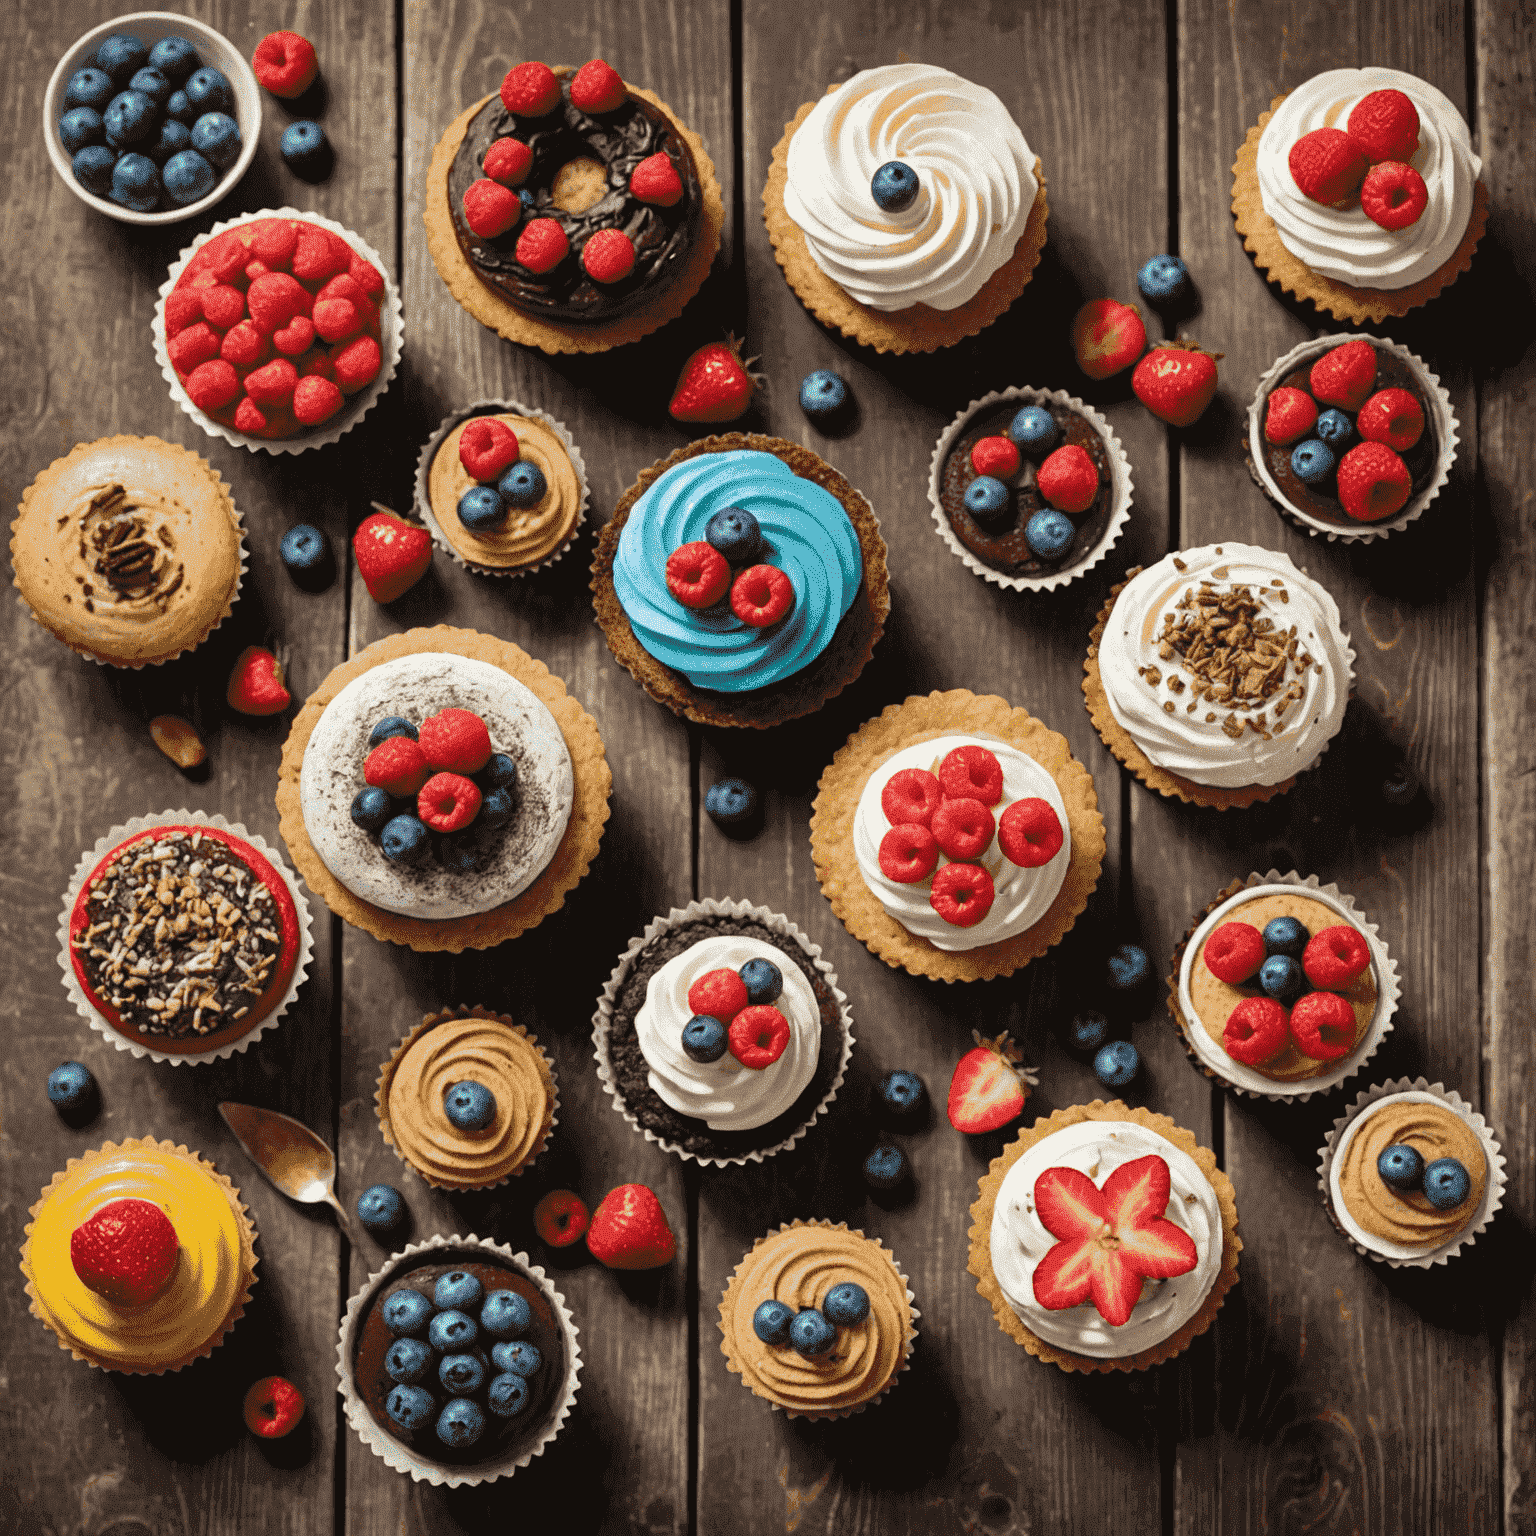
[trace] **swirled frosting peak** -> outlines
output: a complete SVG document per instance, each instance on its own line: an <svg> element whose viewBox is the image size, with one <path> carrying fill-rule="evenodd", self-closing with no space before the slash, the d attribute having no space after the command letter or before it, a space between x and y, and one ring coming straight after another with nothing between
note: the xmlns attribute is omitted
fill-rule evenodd
<svg viewBox="0 0 1536 1536"><path fill-rule="evenodd" d="M613 574L616 595L640 644L660 662L683 673L694 686L731 694L771 685L803 669L823 653L862 582L863 566L858 536L839 500L822 486L801 477L775 455L753 449L701 454L666 471L636 500L620 533ZM782 568L794 586L794 602L785 619L759 630L738 619L726 601L707 609L687 609L670 594L665 581L666 560L680 545L703 539L707 523L715 513L733 505L755 514L765 542L759 561Z"/></svg>
<svg viewBox="0 0 1536 1536"><path fill-rule="evenodd" d="M784 208L802 231L814 262L855 300L875 310L893 311L920 303L947 311L967 303L1011 256L1038 191L1033 154L1001 100L990 90L936 66L908 63L862 70L819 101L789 143ZM870 181L879 165L902 160L918 174L920 192L906 209L887 213L874 202Z"/></svg>

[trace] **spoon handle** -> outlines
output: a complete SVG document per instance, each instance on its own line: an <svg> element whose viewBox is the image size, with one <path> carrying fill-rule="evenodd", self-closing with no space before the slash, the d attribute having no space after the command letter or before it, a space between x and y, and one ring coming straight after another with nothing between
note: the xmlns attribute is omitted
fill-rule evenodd
<svg viewBox="0 0 1536 1536"><path fill-rule="evenodd" d="M335 1195L334 1191L327 1189L324 1197L327 1203L332 1206L338 1216L338 1222L343 1234L354 1249L359 1249L359 1240L350 1214Z"/></svg>

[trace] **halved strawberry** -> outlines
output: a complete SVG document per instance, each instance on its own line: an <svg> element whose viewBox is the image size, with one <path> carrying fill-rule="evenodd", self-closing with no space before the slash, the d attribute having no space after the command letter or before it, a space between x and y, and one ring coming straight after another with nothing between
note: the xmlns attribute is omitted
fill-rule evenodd
<svg viewBox="0 0 1536 1536"><path fill-rule="evenodd" d="M1017 1067L1022 1054L1005 1032L990 1041L973 1029L976 1046L961 1058L953 1074L947 1101L948 1118L955 1129L967 1134L981 1134L1004 1126L1021 1114L1033 1079L1028 1070Z"/></svg>

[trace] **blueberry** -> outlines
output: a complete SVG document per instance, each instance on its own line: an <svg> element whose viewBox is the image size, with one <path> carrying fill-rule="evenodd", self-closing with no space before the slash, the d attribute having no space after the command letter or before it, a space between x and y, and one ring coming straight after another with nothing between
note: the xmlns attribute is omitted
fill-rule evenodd
<svg viewBox="0 0 1536 1536"><path fill-rule="evenodd" d="M1385 1149L1378 1158L1377 1169L1380 1176L1388 1185L1396 1189L1407 1191L1421 1189L1424 1179L1425 1167L1422 1155L1412 1146L1405 1144L1396 1144Z"/></svg>
<svg viewBox="0 0 1536 1536"><path fill-rule="evenodd" d="M886 1074L882 1079L879 1086L880 1103L887 1114L896 1118L915 1116L923 1109L926 1097L926 1090L923 1081L917 1074L905 1069L896 1069Z"/></svg>
<svg viewBox="0 0 1536 1536"><path fill-rule="evenodd" d="M973 480L964 493L963 504L968 513L979 523L996 524L1011 511L1010 493L1003 481L994 477L982 475Z"/></svg>
<svg viewBox="0 0 1536 1536"><path fill-rule="evenodd" d="M1470 1197L1471 1181L1467 1168L1456 1158L1441 1158L1430 1163L1424 1170L1423 1189L1425 1196L1436 1209L1452 1209L1464 1203Z"/></svg>
<svg viewBox="0 0 1536 1536"><path fill-rule="evenodd" d="M68 1061L53 1069L47 1080L47 1091L50 1102L62 1113L79 1112L94 1101L98 1093L98 1086L92 1073L82 1064L76 1061Z"/></svg>
<svg viewBox="0 0 1536 1536"><path fill-rule="evenodd" d="M1380 792L1385 803L1393 808L1402 809L1411 805L1417 797L1419 789L1418 780L1409 764L1400 760L1381 781Z"/></svg>
<svg viewBox="0 0 1536 1536"><path fill-rule="evenodd" d="M201 114L197 108L192 105L184 89L178 89L172 93L166 104L165 110L168 118L180 122L189 127Z"/></svg>
<svg viewBox="0 0 1536 1536"><path fill-rule="evenodd" d="M72 171L75 177L87 191L99 197L107 197L111 194L113 173L117 158L115 152L104 145L89 145L77 152L72 158Z"/></svg>
<svg viewBox="0 0 1536 1536"><path fill-rule="evenodd" d="M1337 450L1345 444L1353 437L1355 429L1350 417L1339 409L1329 408L1320 414L1314 426L1315 435L1332 449Z"/></svg>
<svg viewBox="0 0 1536 1536"><path fill-rule="evenodd" d="M502 825L511 819L515 812L516 806L513 790L507 786L499 786L483 796L479 815L477 821L489 830Z"/></svg>
<svg viewBox="0 0 1536 1536"><path fill-rule="evenodd" d="M437 1405L431 1394L421 1387L414 1385L397 1385L390 1392L386 1400L386 1410L390 1418L404 1430L413 1431L423 1427L430 1421Z"/></svg>
<svg viewBox="0 0 1536 1536"><path fill-rule="evenodd" d="M190 105L198 114L215 113L232 114L236 108L233 89L227 77L215 67L203 66L188 77L182 88Z"/></svg>
<svg viewBox="0 0 1536 1536"><path fill-rule="evenodd" d="M1327 480L1335 470L1335 456L1326 444L1315 438L1299 443L1292 452L1290 461L1293 472L1304 484L1315 485Z"/></svg>
<svg viewBox="0 0 1536 1536"><path fill-rule="evenodd" d="M685 1054L693 1061L706 1064L719 1060L725 1055L728 1047L728 1032L724 1023L708 1015L695 1015L688 1020L681 1033L681 1045Z"/></svg>
<svg viewBox="0 0 1536 1536"><path fill-rule="evenodd" d="M1109 1021L1102 1012L1087 1010L1074 1015L1069 1027L1069 1041L1072 1049L1085 1053L1096 1053L1107 1040Z"/></svg>
<svg viewBox="0 0 1536 1536"><path fill-rule="evenodd" d="M524 1339L494 1344L491 1353L493 1362L499 1372L510 1372L527 1378L533 1376L539 1369L542 1363L542 1354L536 1346Z"/></svg>
<svg viewBox="0 0 1536 1536"><path fill-rule="evenodd" d="M480 1304L484 1296L484 1287L477 1278L463 1270L454 1270L443 1275L434 1283L433 1302L438 1309L467 1312L472 1308Z"/></svg>
<svg viewBox="0 0 1536 1536"><path fill-rule="evenodd" d="M813 1308L805 1308L796 1313L789 1327L789 1342L796 1352L806 1357L811 1358L825 1354L833 1348L836 1342L836 1330L820 1310Z"/></svg>
<svg viewBox="0 0 1536 1536"><path fill-rule="evenodd" d="M378 833L392 817L392 800L386 791L376 786L367 786L356 795L350 806L350 815L353 823L369 834Z"/></svg>
<svg viewBox="0 0 1536 1536"><path fill-rule="evenodd" d="M497 1109L496 1099L490 1089L475 1080L465 1080L450 1086L445 1095L444 1108L450 1123L460 1130L471 1132L481 1131L492 1125L496 1117Z"/></svg>
<svg viewBox="0 0 1536 1536"><path fill-rule="evenodd" d="M1057 443L1059 432L1056 422L1047 410L1039 406L1028 406L1019 410L1011 420L1007 434L1015 443L1023 455L1032 459L1040 459L1046 456Z"/></svg>
<svg viewBox="0 0 1536 1536"><path fill-rule="evenodd" d="M291 576L302 584L315 582L322 574L329 576L333 564L330 544L322 530L312 524L301 523L292 527L284 534L279 547L280 558Z"/></svg>
<svg viewBox="0 0 1536 1536"><path fill-rule="evenodd" d="M1294 957L1283 954L1271 954L1261 965L1258 975L1258 984L1265 994L1286 1005L1296 1000L1308 986L1302 967Z"/></svg>
<svg viewBox="0 0 1536 1536"><path fill-rule="evenodd" d="M783 989L783 976L779 967L772 962L761 958L753 958L740 967L738 973L747 989L749 1005L769 1004L779 997Z"/></svg>
<svg viewBox="0 0 1536 1536"><path fill-rule="evenodd" d="M177 35L169 35L155 42L148 54L148 65L159 71L178 84L186 79L200 64L199 56L193 44L184 37Z"/></svg>
<svg viewBox="0 0 1536 1536"><path fill-rule="evenodd" d="M825 422L835 418L846 407L849 397L846 382L834 370L818 368L806 376L800 388L799 403L806 416L816 422Z"/></svg>
<svg viewBox="0 0 1536 1536"><path fill-rule="evenodd" d="M59 121L58 130L60 141L65 151L72 156L87 145L102 144L105 139L105 128L101 114L91 107L79 106L66 111Z"/></svg>
<svg viewBox="0 0 1536 1536"><path fill-rule="evenodd" d="M322 127L316 121L301 119L292 123L284 130L280 142L280 153L285 163L297 174L303 177L320 177L328 168L332 157L330 143Z"/></svg>
<svg viewBox="0 0 1536 1536"><path fill-rule="evenodd" d="M509 1372L498 1375L491 1380L487 1393L487 1405L492 1413L503 1418L513 1417L522 1411L528 1404L530 1392L526 1379L514 1373Z"/></svg>
<svg viewBox="0 0 1536 1536"><path fill-rule="evenodd" d="M493 753L481 769L473 775L473 779L482 790L504 787L510 789L515 789L518 777L516 764L512 758L502 753Z"/></svg>
<svg viewBox="0 0 1536 1536"><path fill-rule="evenodd" d="M129 89L145 94L157 108L163 108L174 89L174 83L161 71L152 67L146 67L136 71L129 82Z"/></svg>
<svg viewBox="0 0 1536 1536"><path fill-rule="evenodd" d="M704 532L705 540L732 566L750 565L756 558L763 543L759 521L755 515L744 508L729 506L717 512L708 520Z"/></svg>
<svg viewBox="0 0 1536 1536"><path fill-rule="evenodd" d="M409 865L421 862L430 852L430 838L425 824L417 817L408 813L394 816L383 827L380 837L382 852L393 862Z"/></svg>
<svg viewBox="0 0 1536 1536"><path fill-rule="evenodd" d="M1262 938L1266 955L1285 955L1300 960L1311 937L1309 930L1296 917L1282 916L1271 920L1262 930Z"/></svg>
<svg viewBox="0 0 1536 1536"><path fill-rule="evenodd" d="M139 69L148 62L149 49L141 39L131 34L111 34L99 45L95 57L95 65L121 86Z"/></svg>
<svg viewBox="0 0 1536 1536"><path fill-rule="evenodd" d="M520 217L525 218L534 216L537 210L537 200L531 189L523 188L518 193L521 209Z"/></svg>
<svg viewBox="0 0 1536 1536"><path fill-rule="evenodd" d="M1025 526L1025 540L1031 551L1041 560L1056 561L1063 557L1069 550L1075 538L1076 530L1070 518L1057 509L1045 508L1032 514Z"/></svg>
<svg viewBox="0 0 1536 1536"><path fill-rule="evenodd" d="M459 1450L474 1445L485 1431L485 1416L483 1410L470 1398L456 1397L449 1401L437 1419L436 1436L444 1444Z"/></svg>
<svg viewBox="0 0 1536 1536"><path fill-rule="evenodd" d="M368 739L368 746L371 750L391 738L404 736L414 741L418 739L418 730L409 720L397 715L391 715L381 719L372 727Z"/></svg>
<svg viewBox="0 0 1536 1536"><path fill-rule="evenodd" d="M1093 1065L1096 1078L1106 1087L1119 1088L1127 1086L1134 1080L1140 1068L1140 1056L1134 1044L1125 1040L1114 1040L1105 1044L1095 1055Z"/></svg>
<svg viewBox="0 0 1536 1536"><path fill-rule="evenodd" d="M771 1346L780 1346L788 1342L789 1330L795 1315L793 1309L780 1301L772 1299L760 1303L753 1315L753 1327L755 1335L763 1342Z"/></svg>
<svg viewBox="0 0 1536 1536"><path fill-rule="evenodd" d="M488 1373L483 1357L470 1353L446 1354L440 1362L437 1373L439 1383L450 1393L459 1395L477 1392L485 1383Z"/></svg>
<svg viewBox="0 0 1536 1536"><path fill-rule="evenodd" d="M414 1338L398 1338L391 1343L384 1356L384 1368L387 1375L395 1382L408 1385L420 1384L430 1376L434 1356L431 1348L422 1340Z"/></svg>
<svg viewBox="0 0 1536 1536"><path fill-rule="evenodd" d="M396 1230L404 1220L406 1209L402 1196L396 1187L385 1184L375 1184L364 1191L357 1201L357 1214L365 1229L375 1236L384 1236Z"/></svg>
<svg viewBox="0 0 1536 1536"><path fill-rule="evenodd" d="M514 1291L502 1289L491 1293L486 1299L480 1315L480 1323L485 1332L499 1339L509 1339L519 1337L531 1327L533 1316L531 1307L526 1298Z"/></svg>
<svg viewBox="0 0 1536 1536"><path fill-rule="evenodd" d="M191 146L220 171L228 169L239 156L243 144L238 125L232 117L222 112L210 111L197 118L191 129Z"/></svg>
<svg viewBox="0 0 1536 1536"><path fill-rule="evenodd" d="M63 103L68 108L82 106L91 108L98 112L102 111L117 92L110 77L99 68L85 67L72 74L67 84Z"/></svg>
<svg viewBox="0 0 1536 1536"><path fill-rule="evenodd" d="M861 1285L851 1281L838 1283L827 1294L823 1301L821 1310L827 1321L838 1327L854 1326L864 1321L869 1316L870 1302L867 1292Z"/></svg>
<svg viewBox="0 0 1536 1536"><path fill-rule="evenodd" d="M102 115L107 142L114 148L122 149L149 136L156 125L158 114L154 103L143 93L126 89L117 95L108 103Z"/></svg>
<svg viewBox="0 0 1536 1536"><path fill-rule="evenodd" d="M489 530L498 526L505 520L508 509L495 488L488 485L475 485L466 491L457 504L456 512L460 521L465 527L475 531Z"/></svg>
<svg viewBox="0 0 1536 1536"><path fill-rule="evenodd" d="M1139 946L1127 943L1120 946L1109 958L1107 964L1107 982L1111 989L1119 991L1131 991L1150 982L1153 974L1151 960L1146 951Z"/></svg>
<svg viewBox="0 0 1536 1536"><path fill-rule="evenodd" d="M471 873L480 867L481 856L477 841L472 834L456 834L439 838L437 845L438 860L445 869L457 873Z"/></svg>
<svg viewBox="0 0 1536 1536"><path fill-rule="evenodd" d="M867 1185L872 1189L880 1191L895 1189L909 1176L909 1166L907 1157L900 1147L890 1143L882 1143L874 1148L865 1159L862 1166L862 1175Z"/></svg>
<svg viewBox="0 0 1536 1536"><path fill-rule="evenodd" d="M479 1329L475 1321L462 1311L452 1309L438 1312L431 1320L428 1331L428 1338L433 1348L443 1353L456 1353L467 1349L477 1342Z"/></svg>
<svg viewBox="0 0 1536 1536"><path fill-rule="evenodd" d="M1150 303L1156 305L1171 305L1183 299L1188 292L1189 274L1186 264L1178 257L1170 254L1160 254L1148 260L1138 271L1137 284L1141 295Z"/></svg>
<svg viewBox="0 0 1536 1536"><path fill-rule="evenodd" d="M547 486L544 474L535 463L527 460L519 460L507 469L497 484L497 491L511 508L524 509L538 505L546 495Z"/></svg>
<svg viewBox="0 0 1536 1536"><path fill-rule="evenodd" d="M739 778L729 777L713 782L705 794L705 811L717 826L735 828L748 824L756 817L759 809L759 796L755 786Z"/></svg>
<svg viewBox="0 0 1536 1536"><path fill-rule="evenodd" d="M200 200L213 190L218 178L213 166L198 151L188 148L174 154L164 167L163 180L167 195L179 206L188 206Z"/></svg>
<svg viewBox="0 0 1536 1536"><path fill-rule="evenodd" d="M387 1298L383 1306L383 1320L387 1329L396 1337L418 1337L426 1328L433 1315L433 1308L425 1295L411 1288L403 1288Z"/></svg>
<svg viewBox="0 0 1536 1536"><path fill-rule="evenodd" d="M156 131L141 147L142 152L158 165L163 166L175 155L187 150L190 144L190 133L185 125L167 118L160 123Z"/></svg>
<svg viewBox="0 0 1536 1536"><path fill-rule="evenodd" d="M113 170L111 197L113 201L138 212L148 212L155 209L159 201L161 189L160 171L146 155L128 152L119 158Z"/></svg>
<svg viewBox="0 0 1536 1536"><path fill-rule="evenodd" d="M910 207L917 198L920 187L918 175L911 166L901 160L891 160L878 167L871 178L871 194L877 206L884 212L900 212Z"/></svg>

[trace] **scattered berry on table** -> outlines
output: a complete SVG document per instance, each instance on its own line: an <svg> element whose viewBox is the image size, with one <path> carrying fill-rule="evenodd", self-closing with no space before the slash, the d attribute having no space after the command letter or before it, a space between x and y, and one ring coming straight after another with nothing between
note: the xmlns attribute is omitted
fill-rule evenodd
<svg viewBox="0 0 1536 1536"><path fill-rule="evenodd" d="M274 31L260 40L251 57L252 70L261 86L275 96L291 100L301 95L314 81L318 73L318 58L313 44L301 35L290 31Z"/></svg>
<svg viewBox="0 0 1536 1536"><path fill-rule="evenodd" d="M1147 339L1145 324L1138 309L1111 298L1089 300L1076 312L1071 327L1071 338L1079 368L1090 378L1098 380L1106 379L1136 363L1146 349Z"/></svg>
<svg viewBox="0 0 1536 1536"><path fill-rule="evenodd" d="M823 423L836 419L849 403L849 391L845 380L832 369L817 369L805 376L800 386L799 401L802 410L812 422Z"/></svg>
<svg viewBox="0 0 1536 1536"><path fill-rule="evenodd" d="M1114 1040L1105 1044L1095 1055L1093 1065L1096 1078L1106 1087L1121 1088L1128 1086L1136 1077L1140 1069L1140 1056L1134 1043L1124 1040Z"/></svg>
<svg viewBox="0 0 1536 1536"><path fill-rule="evenodd" d="M248 646L237 657L226 688L226 701L233 710L250 716L265 717L279 713L291 704L291 695L285 684L284 668L274 654L264 647Z"/></svg>
<svg viewBox="0 0 1536 1536"><path fill-rule="evenodd" d="M924 1110L927 1096L925 1084L919 1075L907 1069L894 1069L883 1076L878 1087L879 1104L888 1118L898 1122L914 1118Z"/></svg>
<svg viewBox="0 0 1536 1536"><path fill-rule="evenodd" d="M584 1201L573 1190L552 1190L542 1197L534 1208L533 1219L536 1232L542 1241L551 1247L562 1248L574 1244L585 1235L590 1223L590 1212Z"/></svg>
<svg viewBox="0 0 1536 1536"><path fill-rule="evenodd" d="M1107 982L1111 989L1119 991L1131 991L1152 981L1153 972L1150 957L1142 947L1127 943L1119 946L1109 958L1107 964Z"/></svg>
<svg viewBox="0 0 1536 1536"><path fill-rule="evenodd" d="M677 421L689 424L717 423L734 420L744 414L750 405L757 380L748 370L752 359L742 360L741 343L729 336L726 341L708 343L696 350L683 364L668 407L669 413Z"/></svg>
<svg viewBox="0 0 1536 1536"><path fill-rule="evenodd" d="M908 1159L900 1147L891 1143L881 1143L872 1149L862 1163L862 1173L866 1184L872 1189L879 1191L895 1189L907 1179L910 1171Z"/></svg>
<svg viewBox="0 0 1536 1536"><path fill-rule="evenodd" d="M354 551L360 573L371 598L378 603L389 603L400 597L425 574L431 563L433 543L424 526L409 523L392 512L378 510L360 524L353 540Z"/></svg>
<svg viewBox="0 0 1536 1536"><path fill-rule="evenodd" d="M715 824L723 828L740 828L753 822L760 810L760 797L755 786L740 778L730 777L714 781L706 792L704 804L706 813Z"/></svg>
<svg viewBox="0 0 1536 1536"><path fill-rule="evenodd" d="M303 119L290 123L283 133L280 142L280 156L294 173L305 179L319 179L328 171L333 157L329 140L322 126L313 120Z"/></svg>
<svg viewBox="0 0 1536 1536"><path fill-rule="evenodd" d="M1108 1035L1109 1021L1103 1013L1093 1010L1085 1010L1073 1016L1068 1028L1068 1040L1072 1049L1084 1054L1096 1053L1104 1043Z"/></svg>
<svg viewBox="0 0 1536 1536"><path fill-rule="evenodd" d="M364 1191L358 1198L356 1215L370 1234L381 1237L394 1232L404 1221L406 1214L405 1202L398 1189L388 1184L375 1184Z"/></svg>
<svg viewBox="0 0 1536 1536"><path fill-rule="evenodd" d="M1016 1118L1023 1110L1030 1083L1018 1065L1022 1055L1005 1031L994 1039L984 1039L977 1030L972 1031L976 1044L958 1062L948 1091L947 1112L952 1127L967 1134L977 1134L998 1129Z"/></svg>
<svg viewBox="0 0 1536 1536"><path fill-rule="evenodd" d="M916 201L920 190L920 179L913 167L901 160L891 160L877 167L871 178L871 197L883 212L896 213L904 211Z"/></svg>
<svg viewBox="0 0 1536 1536"><path fill-rule="evenodd" d="M335 567L331 543L321 529L308 523L299 523L284 534L279 547L280 559L295 583L305 590L318 590L329 583L334 575Z"/></svg>
<svg viewBox="0 0 1536 1536"><path fill-rule="evenodd" d="M649 1269L670 1263L676 1254L676 1241L660 1202L652 1190L641 1184L631 1183L619 1186L607 1194L593 1213L587 1236L588 1247L595 1258L608 1267L619 1269Z"/></svg>
<svg viewBox="0 0 1536 1536"><path fill-rule="evenodd" d="M260 1438L268 1440L282 1438L291 1432L302 1419L305 1411L304 1396L291 1382L280 1376L270 1376L258 1380L248 1391L243 1402L243 1415L247 1427Z"/></svg>
<svg viewBox="0 0 1536 1536"><path fill-rule="evenodd" d="M1137 279L1138 290L1147 302L1159 306L1173 306L1187 298L1190 286L1190 276L1187 266L1181 258L1171 254L1159 254L1151 258L1138 270Z"/></svg>
<svg viewBox="0 0 1536 1536"><path fill-rule="evenodd" d="M152 740L162 753L184 771L194 769L206 761L207 755L206 749L191 724L178 716L170 715L158 715L149 720L149 729Z"/></svg>
<svg viewBox="0 0 1536 1536"><path fill-rule="evenodd" d="M1380 794L1385 803L1395 809L1402 809L1412 804L1419 794L1419 784L1417 776L1406 761L1399 761L1389 771L1380 783Z"/></svg>
<svg viewBox="0 0 1536 1536"><path fill-rule="evenodd" d="M1181 339L1175 342L1161 341L1138 362L1132 375L1132 388L1138 399L1155 416L1175 427L1188 427L1195 423L1214 399L1219 380L1217 363L1221 354L1207 353L1195 343Z"/></svg>
<svg viewBox="0 0 1536 1536"><path fill-rule="evenodd" d="M50 1102L62 1113L78 1113L94 1103L98 1096L98 1085L92 1073L82 1064L76 1061L68 1061L53 1069L47 1080L47 1091Z"/></svg>

